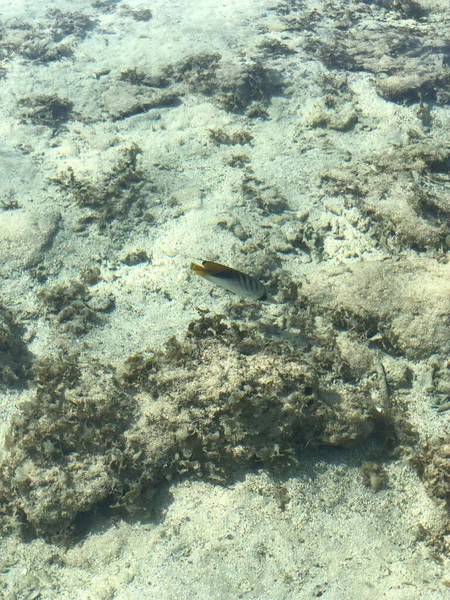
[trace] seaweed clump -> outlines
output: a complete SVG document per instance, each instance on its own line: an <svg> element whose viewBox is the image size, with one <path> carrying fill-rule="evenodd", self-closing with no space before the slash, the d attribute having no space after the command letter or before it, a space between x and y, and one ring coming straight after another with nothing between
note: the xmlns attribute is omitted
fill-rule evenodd
<svg viewBox="0 0 450 600"><path fill-rule="evenodd" d="M31 362L29 353L23 340L20 326L13 317L10 312L0 305L0 383L12 385L17 384L23 379L28 377Z"/></svg>
<svg viewBox="0 0 450 600"><path fill-rule="evenodd" d="M450 445L448 439L442 439L432 443L427 444L412 458L412 462L417 469L425 487L431 496L444 501L447 509L450 509Z"/></svg>
<svg viewBox="0 0 450 600"><path fill-rule="evenodd" d="M6 439L7 453L0 466L0 498L5 514L4 525L44 536L53 536L77 526L96 508L114 511L142 509L160 481L183 475L198 476L220 484L229 481L237 466L288 464L296 460L296 453L306 448L323 445L349 447L362 442L378 432L392 431L393 416L376 409L369 380L363 386L340 379L326 351L316 353L311 365L302 351L280 338L272 340L252 324L227 323L222 316L205 314L191 324L184 340L170 339L163 352L149 352L131 356L117 369L89 359L89 364L71 354L40 360L35 369L35 395L14 419Z"/></svg>
<svg viewBox="0 0 450 600"><path fill-rule="evenodd" d="M139 167L138 157L142 152L138 145L133 144L121 150L117 159L110 170L100 175L96 178L91 175L85 177L70 168L53 179L54 182L68 192L79 206L93 209L96 214L96 219L101 226L118 216L124 214L133 206L139 211L142 207L141 196L141 191L147 180L145 173Z"/></svg>
<svg viewBox="0 0 450 600"><path fill-rule="evenodd" d="M127 475L123 457L125 442L124 435L134 414L134 403L100 365L88 369L78 361L76 356L69 354L61 357L42 359L35 367L36 392L33 400L24 404L21 413L14 418L5 443L7 457L0 466L0 500L10 520L4 524L12 528L18 524L32 534L53 535L68 528L77 516L105 499L119 493Z"/></svg>
<svg viewBox="0 0 450 600"><path fill-rule="evenodd" d="M94 296L88 289L84 282L75 279L57 283L51 287L45 287L38 294L52 320L60 328L62 332L78 335L86 333L93 325L101 322L100 313L110 310L114 305L114 298L111 296L99 297Z"/></svg>
<svg viewBox="0 0 450 600"><path fill-rule="evenodd" d="M4 49L8 55L18 54L32 61L39 63L45 63L59 60L72 55L78 42L84 39L96 26L98 21L80 12L63 12L57 9L51 9L47 13L44 21L37 24L32 24L22 21L18 21L10 25L9 30L5 29L5 34L0 44L0 48Z"/></svg>
<svg viewBox="0 0 450 600"><path fill-rule="evenodd" d="M22 108L20 116L22 122L34 125L43 125L56 130L60 128L62 124L70 120L73 106L73 103L68 99L59 97L55 94L51 95L47 94L43 94L35 97L24 98L18 101L18 105Z"/></svg>

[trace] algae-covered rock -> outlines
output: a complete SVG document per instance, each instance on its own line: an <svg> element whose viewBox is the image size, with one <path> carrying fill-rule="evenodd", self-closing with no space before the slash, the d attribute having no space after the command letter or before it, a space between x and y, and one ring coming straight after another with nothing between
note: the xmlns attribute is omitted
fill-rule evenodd
<svg viewBox="0 0 450 600"><path fill-rule="evenodd" d="M124 70L120 76L120 80L111 92L106 92L104 98L105 107L114 119L124 118L156 108L178 106L187 93L204 96L214 101L217 106L228 112L242 114L252 118L269 118L265 109L273 97L282 95L286 85L279 70L267 66L267 58L262 56L248 61L225 62L219 54L201 53L188 56L179 62L167 66L159 73L147 73L135 68Z"/></svg>
<svg viewBox="0 0 450 600"><path fill-rule="evenodd" d="M100 223L104 223L128 212L131 206L139 207L142 203L142 189L147 182L147 177L140 167L138 158L142 151L134 142L130 146L118 149L114 148L110 153L112 156L110 169L82 174L74 171L70 166L66 172L59 173L52 181L66 191L76 204L81 207L90 208L94 210ZM108 162L105 158L104 163Z"/></svg>
<svg viewBox="0 0 450 600"><path fill-rule="evenodd" d="M181 102L180 98L175 94L144 86L130 85L119 81L116 85L112 86L104 93L103 100L105 109L114 121L149 112L151 110L178 106Z"/></svg>
<svg viewBox="0 0 450 600"><path fill-rule="evenodd" d="M80 12L64 12L54 8L47 11L45 18L38 22L34 18L32 22L27 22L19 18L7 27L2 38L2 49L8 48L9 54L17 54L26 59L38 63L46 63L56 61L72 55L78 43L86 37L95 27L97 23L96 19Z"/></svg>
<svg viewBox="0 0 450 600"><path fill-rule="evenodd" d="M97 276L95 271L89 272L85 270L82 274L83 281L76 279L62 281L51 286L43 287L38 294L43 303L50 320L57 325L60 331L77 335L84 334L93 326L102 322L100 315L114 307L114 298L111 294L100 296L96 295L89 290L84 281L90 281Z"/></svg>
<svg viewBox="0 0 450 600"><path fill-rule="evenodd" d="M124 434L133 416L134 403L108 374L99 367L88 368L70 354L56 359L44 359L37 364L35 374L36 392L33 400L22 405L22 412L15 416L5 442L6 454L0 469L0 497L4 511L41 534L54 534L70 526L76 516L116 493L120 493L128 471L124 458L125 441Z"/></svg>
<svg viewBox="0 0 450 600"><path fill-rule="evenodd" d="M422 98L448 102L441 95L448 96L448 79L445 62L445 49L448 44L448 33L439 25L439 17L431 20L423 19L429 11L416 2L409 0L367 0L350 5L330 1L321 8L320 15L324 21L332 21L335 26L328 29L328 35L324 36L308 23L304 23L312 29L313 33L306 42L306 49L322 61L328 68L343 71L365 71L375 75L379 95L394 102L403 103L419 102ZM293 15L286 21L290 27L297 25L301 19ZM430 43L435 50L432 54L426 50ZM399 29L398 21L403 22L403 26Z"/></svg>
<svg viewBox="0 0 450 600"><path fill-rule="evenodd" d="M70 120L73 104L68 98L61 98L56 95L44 94L35 97L23 98L18 101L18 105L20 108L20 118L22 122L27 123L46 126L56 130L64 123Z"/></svg>
<svg viewBox="0 0 450 600"><path fill-rule="evenodd" d="M116 368L68 354L39 361L35 371L35 395L14 419L6 439L6 452L0 467L0 499L5 514L4 525L19 524L34 533L45 536L63 533L82 515L98 506L133 509L140 505L142 492L155 489L161 480L184 474L193 474L221 483L227 481L237 465L292 462L301 449L322 445L349 446L364 442L374 433L388 430L394 421L379 405L378 385L373 383L372 372L366 374L362 368L351 383L340 377L339 351L333 337L317 336L313 353L298 349L281 338L269 340L263 327L249 320L227 322L220 316L203 315L201 319L192 323L184 340L171 339L163 352L149 352L132 356Z"/></svg>
<svg viewBox="0 0 450 600"><path fill-rule="evenodd" d="M316 310L327 308L332 311L334 324L359 332L369 340L373 337L379 346L391 353L405 356L410 359L421 359L436 353L450 353L449 319L450 309L450 265L426 258L416 259L400 261L378 261L357 263L339 272L322 270L311 276L305 291Z"/></svg>
<svg viewBox="0 0 450 600"><path fill-rule="evenodd" d="M27 378L30 365L30 356L24 343L22 337L22 333L20 325L9 311L0 305L0 384L17 384Z"/></svg>
<svg viewBox="0 0 450 600"><path fill-rule="evenodd" d="M393 252L403 245L416 249L445 248L450 230L448 225L450 210L448 197L440 182L445 181L450 155L449 151L441 145L418 140L381 153L367 154L364 159L341 165L340 169L327 170L322 173L322 186L328 194L344 196L348 207L357 206L372 222L372 234L382 246Z"/></svg>
<svg viewBox="0 0 450 600"><path fill-rule="evenodd" d="M419 453L413 458L413 462L417 468L426 488L431 495L445 501L448 508L450 500L450 446L448 439L438 441L433 444L426 444Z"/></svg>
<svg viewBox="0 0 450 600"><path fill-rule="evenodd" d="M33 267L42 262L46 251L51 247L60 227L61 214L54 210L48 210L44 212L34 213L20 208L16 210L1 213L0 242L0 274L4 276L16 270Z"/></svg>

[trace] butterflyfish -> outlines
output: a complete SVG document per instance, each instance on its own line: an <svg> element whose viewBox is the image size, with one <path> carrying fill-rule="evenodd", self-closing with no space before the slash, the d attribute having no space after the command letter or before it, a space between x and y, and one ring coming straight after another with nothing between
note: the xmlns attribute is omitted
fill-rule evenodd
<svg viewBox="0 0 450 600"><path fill-rule="evenodd" d="M256 300L264 301L272 299L265 285L254 277L240 271L211 261L202 261L202 266L191 262L191 270L198 275L209 281L214 283L225 289L245 298Z"/></svg>

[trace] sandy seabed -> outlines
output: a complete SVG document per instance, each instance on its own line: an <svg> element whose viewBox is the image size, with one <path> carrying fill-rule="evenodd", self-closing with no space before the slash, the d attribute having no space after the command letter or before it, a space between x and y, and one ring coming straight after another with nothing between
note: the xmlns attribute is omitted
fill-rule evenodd
<svg viewBox="0 0 450 600"><path fill-rule="evenodd" d="M431 0L315 1L134 1L0 2L0 431L3 448L0 469L1 524L0 593L7 600L244 599L441 599L450 597L449 527L450 473L449 425L450 199L450 39L448 2ZM193 275L188 265L203 258L232 266L264 281L276 302L247 302Z"/></svg>

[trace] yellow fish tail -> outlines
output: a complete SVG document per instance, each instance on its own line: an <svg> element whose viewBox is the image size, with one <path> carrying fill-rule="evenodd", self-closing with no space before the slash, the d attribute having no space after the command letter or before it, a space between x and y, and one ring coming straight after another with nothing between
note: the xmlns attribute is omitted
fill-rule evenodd
<svg viewBox="0 0 450 600"><path fill-rule="evenodd" d="M198 275L205 277L209 272L207 269L202 266L195 263L191 263L190 266L191 270Z"/></svg>

